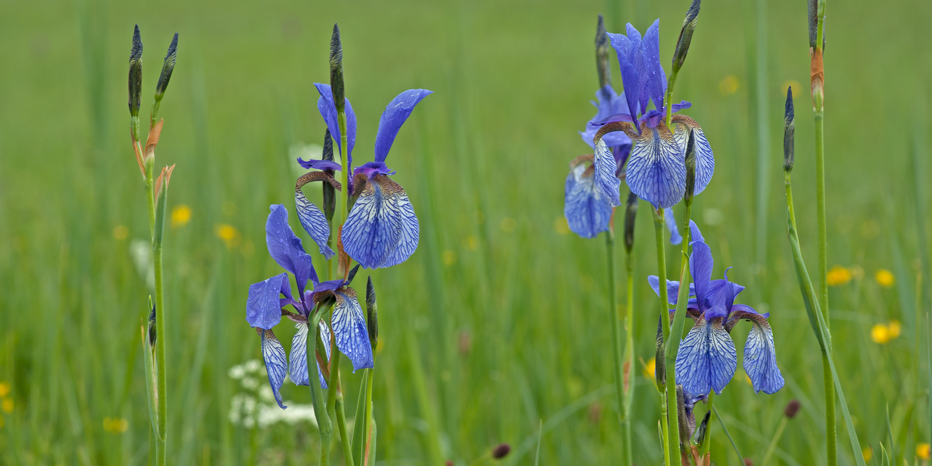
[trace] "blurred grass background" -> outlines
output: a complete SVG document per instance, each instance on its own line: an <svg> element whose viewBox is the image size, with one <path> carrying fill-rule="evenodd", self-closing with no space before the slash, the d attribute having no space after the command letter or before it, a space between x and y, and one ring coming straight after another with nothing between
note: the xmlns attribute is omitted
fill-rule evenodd
<svg viewBox="0 0 932 466"><path fill-rule="evenodd" d="M327 57L331 26L338 21L343 33L347 93L360 120L356 160L369 161L380 112L399 91L420 86L433 90L399 135L389 159L422 221L419 252L401 266L373 273L381 314L375 391L381 465L431 464L436 455L463 465L503 441L515 447L507 464L533 464L539 436L540 464L614 464L620 461L620 436L613 399L603 240L586 241L568 233L562 220L563 184L571 158L588 151L576 133L595 112L589 104L597 87L593 42L597 13L605 14L610 32L630 21L642 30L661 17L661 57L670 57L688 0L601 2L297 2L75 2L0 2L0 267L0 384L9 388L0 412L0 464L145 464L149 425L140 354L140 324L149 290L132 262L132 239L148 240L144 194L129 140L126 95L127 62L133 25L139 23L145 48L144 90L152 92L171 33L180 32L178 64L159 115L166 119L156 163L176 165L168 203L191 208L190 222L171 229L164 241L172 464L305 464L317 458L317 431L308 424L248 428L229 422L228 411L241 385L227 375L232 366L260 357L258 339L243 319L247 287L279 270L264 249L264 225L270 203L293 207L294 164L287 154L295 144L320 144L324 128L312 83L328 80ZM928 108L932 55L924 33L932 2L829 1L826 32L826 135L830 265L844 266L853 278L831 290L835 353L862 447L890 449L887 408L898 462L915 463L917 444L929 442L928 299L918 289L929 224ZM786 387L774 396L755 395L740 370L716 405L745 457L760 461L789 399L801 399L802 411L781 439L773 464L802 465L823 463L821 360L800 299L785 233L781 141L783 95L791 83L797 96L796 197L804 252L816 270L814 172L805 2L707 1L674 99L687 99L714 149L718 168L710 187L696 200L695 216L716 256L716 275L733 264L731 278L749 287L739 299L770 315ZM657 303L644 277L655 272L650 211L642 204L636 240L636 345L639 361L652 358ZM662 451L657 437L658 395L641 367L636 367L635 462L657 465ZM714 463L740 464L718 423L712 423ZM898 338L871 339L874 325L901 322ZM349 413L354 411L359 375L344 378ZM309 404L310 393L289 383L284 388L285 399ZM854 463L840 421L838 445L842 464ZM895 282L877 282L878 269L890 270ZM739 326L733 337L741 349L748 329ZM289 342L293 331L281 325L278 338Z"/></svg>

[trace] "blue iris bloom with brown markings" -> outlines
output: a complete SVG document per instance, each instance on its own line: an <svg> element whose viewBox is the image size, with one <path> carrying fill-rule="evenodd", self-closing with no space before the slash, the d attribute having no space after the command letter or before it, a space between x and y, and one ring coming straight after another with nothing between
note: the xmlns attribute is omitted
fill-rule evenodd
<svg viewBox="0 0 932 466"><path fill-rule="evenodd" d="M280 392L286 373L296 385L309 385L307 355L310 315L321 302L332 300L333 305L330 323L337 348L350 359L355 370L375 367L365 319L355 291L349 287L353 275L352 271L348 280L319 281L310 256L305 252L300 238L296 237L288 223L288 213L283 205L271 205L266 227L266 238L269 254L286 272L251 285L248 292L246 321L257 331L261 339L262 354L267 369L269 382L279 406L285 409ZM296 326L298 330L293 339L290 360L286 360L284 347L275 336L272 329L281 322L281 316L287 316ZM319 325L328 362L330 355L330 328L322 319ZM326 380L318 362L317 368L321 385L326 388ZM294 277L297 292L295 295L288 274ZM296 312L287 311L286 306L291 306Z"/></svg>
<svg viewBox="0 0 932 466"><path fill-rule="evenodd" d="M728 280L727 270L723 279L711 280L714 262L710 249L694 222L690 222L692 252L688 260L693 281L690 286L687 312L696 323L681 343L675 364L676 381L688 392L695 394L706 394L713 390L719 394L733 377L737 366L736 347L729 333L741 319L751 322L752 326L744 348L743 367L751 381L755 392L774 393L783 387L784 379L777 365L772 329L767 320L769 313L761 314L749 306L735 303L735 298L745 288ZM675 306L678 298L680 283L667 280L668 303ZM659 278L650 275L649 282L656 293L660 294Z"/></svg>
<svg viewBox="0 0 932 466"><path fill-rule="evenodd" d="M684 197L686 180L685 153L689 132L694 132L697 158L695 194L700 193L710 182L714 169L714 158L711 148L698 123L686 115L674 115L669 128L664 121L668 103L664 103L667 81L659 57L659 19L648 28L643 37L632 25L628 24L626 34L608 34L619 61L624 87L624 97L627 103L627 111L619 112L606 118L598 123L622 122L623 131L633 142L625 173L625 179L632 192L658 209L672 207ZM594 159L596 184L604 197L610 200L614 206L620 205L619 193L620 181L615 174L617 167L615 158L604 136L596 145ZM672 104L669 110L675 113L692 105L684 101L678 104Z"/></svg>

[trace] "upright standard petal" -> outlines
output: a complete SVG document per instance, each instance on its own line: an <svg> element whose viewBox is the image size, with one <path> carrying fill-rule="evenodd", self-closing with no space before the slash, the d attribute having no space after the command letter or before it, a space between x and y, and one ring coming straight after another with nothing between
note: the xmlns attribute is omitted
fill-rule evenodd
<svg viewBox="0 0 932 466"><path fill-rule="evenodd" d="M594 179L595 184L600 196L608 202L613 207L617 207L621 205L620 196L620 180L616 175L617 165L613 154L603 138L596 143L593 166L595 166Z"/></svg>
<svg viewBox="0 0 932 466"><path fill-rule="evenodd" d="M321 254L328 260L336 254L327 244L330 234L330 228L323 212L314 204L307 199L301 188L302 185L300 177L295 189L295 195L296 209L300 223L311 238L317 245Z"/></svg>
<svg viewBox="0 0 932 466"><path fill-rule="evenodd" d="M358 302L356 292L351 288L342 288L335 293L336 298L331 319L331 324L334 334L337 348L353 362L354 371L365 368L374 368L373 356L365 320L361 307Z"/></svg>
<svg viewBox="0 0 932 466"><path fill-rule="evenodd" d="M293 338L291 351L289 357L288 374L292 382L299 386L303 385L305 386L309 384L308 368L307 361L307 341L309 324L306 322L297 322L296 327L297 331Z"/></svg>
<svg viewBox="0 0 932 466"><path fill-rule="evenodd" d="M286 408L282 400L280 389L283 384L288 365L287 364L284 348L271 330L258 330L261 338L261 347L264 360L268 375L269 382L277 402L282 409Z"/></svg>
<svg viewBox="0 0 932 466"><path fill-rule="evenodd" d="M311 257L305 252L301 240L295 236L288 223L288 212L282 204L269 206L271 211L267 221L266 230L267 247L272 258L282 267L294 275L300 292L302 295L308 280L318 281Z"/></svg>
<svg viewBox="0 0 932 466"><path fill-rule="evenodd" d="M641 112L640 97L641 86L640 75L637 63L640 52L640 38L635 29L633 34L627 36L623 34L608 34L612 46L615 50L619 63L624 90L623 94L625 98L630 115L636 118L639 112ZM633 29L629 23L629 30Z"/></svg>
<svg viewBox="0 0 932 466"><path fill-rule="evenodd" d="M584 238L591 238L608 229L613 210L612 206L605 200L601 196L595 185L591 169L587 169L584 165L577 165L567 177L564 213L570 230Z"/></svg>
<svg viewBox="0 0 932 466"><path fill-rule="evenodd" d="M365 268L381 268L393 266L405 261L413 254L417 247L419 239L419 224L410 201L403 188L384 175L378 174L369 180L353 207L342 230L342 239L345 252Z"/></svg>
<svg viewBox="0 0 932 466"><path fill-rule="evenodd" d="M670 242L674 245L678 245L682 243L683 239L679 232L675 217L672 208L667 208L664 212L665 223L670 233Z"/></svg>
<svg viewBox="0 0 932 466"><path fill-rule="evenodd" d="M737 365L737 357L734 343L723 326L721 317L708 322L704 317L699 319L681 343L676 359L675 365L676 379L688 392L696 394L706 394L713 389L718 395L734 375Z"/></svg>
<svg viewBox="0 0 932 466"><path fill-rule="evenodd" d="M664 95L666 91L667 83L666 77L660 61L659 52L659 18L646 30L641 45L644 63L642 73L642 93L641 97L642 101L646 101L645 97L649 97L657 110L664 111Z"/></svg>
<svg viewBox="0 0 932 466"><path fill-rule="evenodd" d="M425 89L412 89L403 92L394 98L388 105L381 116L375 143L375 162L384 162L400 128L409 116L415 107L423 98L433 92Z"/></svg>
<svg viewBox="0 0 932 466"><path fill-rule="evenodd" d="M595 93L599 103L591 102L597 109L596 115L588 122L584 131L579 132L584 142L591 147L594 148L593 138L604 123L612 118L619 118L623 115L630 115L623 95L617 95L611 85L606 85ZM619 146L630 145L631 141L625 133L621 132L613 132L604 135L603 138L609 148L613 149Z"/></svg>
<svg viewBox="0 0 932 466"><path fill-rule="evenodd" d="M773 335L772 330L764 315L759 314L748 306L738 304L733 306L733 313L729 321L748 320L753 324L745 346L743 360L743 367L751 381L755 392L762 391L767 394L774 394L784 386L784 379L777 365Z"/></svg>
<svg viewBox="0 0 932 466"><path fill-rule="evenodd" d="M320 95L318 102L318 109L325 121L329 130L339 149L342 147L341 134L339 130L337 109L336 110L330 85L318 83L314 83ZM350 103L349 99L346 99L345 109L347 130L347 156L346 167L350 167L352 160L352 153L355 143L357 128L357 123L355 114Z"/></svg>
<svg viewBox="0 0 932 466"><path fill-rule="evenodd" d="M250 326L260 329L271 329L281 321L281 302L279 298L280 294L284 294L290 298L290 292L287 273L281 274L251 285L248 292L247 305L247 314L246 319Z"/></svg>
<svg viewBox="0 0 932 466"><path fill-rule="evenodd" d="M692 242L692 252L689 258L690 273L693 278L693 282L695 286L697 300L699 301L700 306L703 306L703 310L707 310L706 301L710 301L711 277L714 265L714 260L709 247L706 243L699 241ZM706 317L711 319L711 316Z"/></svg>
<svg viewBox="0 0 932 466"><path fill-rule="evenodd" d="M701 128L696 121L689 117L684 115L676 115L671 118L671 123L674 127L674 138L680 151L680 157L684 158L688 139L689 131L693 131L695 140L696 158L696 173L695 190L694 194L699 194L705 189L711 180L714 172L715 163L712 150Z"/></svg>
<svg viewBox="0 0 932 466"><path fill-rule="evenodd" d="M640 136L629 134L636 142L630 154L626 171L626 181L632 191L641 198L649 202L656 208L667 208L679 203L685 192L686 172L685 161L670 131L663 124L651 129L643 123Z"/></svg>

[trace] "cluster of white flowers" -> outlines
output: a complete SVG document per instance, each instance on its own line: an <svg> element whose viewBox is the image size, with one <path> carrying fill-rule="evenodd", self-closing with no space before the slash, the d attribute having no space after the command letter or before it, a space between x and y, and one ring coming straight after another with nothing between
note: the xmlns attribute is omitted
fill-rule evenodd
<svg viewBox="0 0 932 466"><path fill-rule="evenodd" d="M255 427L264 428L279 422L283 422L292 425L306 421L316 427L317 423L312 405L302 405L287 400L283 403L289 408L283 410L277 405L271 387L266 383L267 373L263 364L258 360L251 360L244 363L231 367L227 373L230 378L239 381L242 391L232 397L229 418L231 423L249 428Z"/></svg>

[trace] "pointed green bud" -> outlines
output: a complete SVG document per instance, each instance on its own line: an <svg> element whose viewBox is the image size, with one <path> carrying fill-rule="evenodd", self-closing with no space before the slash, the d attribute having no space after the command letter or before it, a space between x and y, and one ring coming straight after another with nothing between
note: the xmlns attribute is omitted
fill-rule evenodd
<svg viewBox="0 0 932 466"><path fill-rule="evenodd" d="M696 166L695 135L693 130L689 130L689 134L687 144L685 157L686 177L686 188L684 196L684 202L686 206L690 206L692 202L695 190Z"/></svg>
<svg viewBox="0 0 932 466"><path fill-rule="evenodd" d="M367 325L370 342L373 352L377 346L378 334L378 324L376 298L371 276L368 276L366 295L367 317Z"/></svg>
<svg viewBox="0 0 932 466"><path fill-rule="evenodd" d="M322 191L323 195L323 211L328 223L331 223L335 212L335 188L329 183L323 183ZM333 142L329 129L325 130L324 144L322 156L323 160L334 161ZM324 170L332 176L334 172L331 170Z"/></svg>
<svg viewBox="0 0 932 466"><path fill-rule="evenodd" d="M635 224L639 198L635 193L630 192L625 205L624 230L624 243L627 254L631 254L633 248Z"/></svg>
<svg viewBox="0 0 932 466"><path fill-rule="evenodd" d="M684 62L688 52L693 34L697 25L698 14L699 14L701 0L693 0L685 18L676 46L673 59L672 70L674 74L678 73Z"/></svg>
<svg viewBox="0 0 932 466"><path fill-rule="evenodd" d="M662 318L659 318L655 343L656 343L655 362L655 378L658 389L661 393L665 393L666 381L664 352L664 342L662 332Z"/></svg>
<svg viewBox="0 0 932 466"><path fill-rule="evenodd" d="M795 147L794 140L795 129L794 116L794 108L793 104L792 87L788 87L785 108L784 150L784 168L785 172L791 172L793 168Z"/></svg>
<svg viewBox="0 0 932 466"><path fill-rule="evenodd" d="M335 24L333 30L330 47L330 55L329 59L331 88L335 105L338 112L343 112L345 105L345 96L342 61L343 57L340 33L337 23Z"/></svg>
<svg viewBox="0 0 932 466"><path fill-rule="evenodd" d="M128 91L128 104L131 115L134 118L138 116L141 100L142 70L142 62L143 46L138 25L134 28L133 41L129 63Z"/></svg>
<svg viewBox="0 0 932 466"><path fill-rule="evenodd" d="M818 0L807 0L808 18L808 22L809 44L811 49L816 49L817 35L818 13Z"/></svg>
<svg viewBox="0 0 932 466"><path fill-rule="evenodd" d="M610 49L611 51L610 43L604 23L603 17L600 13L598 17L597 32L595 39L597 67L599 76L600 88L611 84Z"/></svg>
<svg viewBox="0 0 932 466"><path fill-rule="evenodd" d="M176 63L177 53L178 33L175 33L163 63L163 66L157 84L155 99L160 101L162 98L167 87Z"/></svg>

